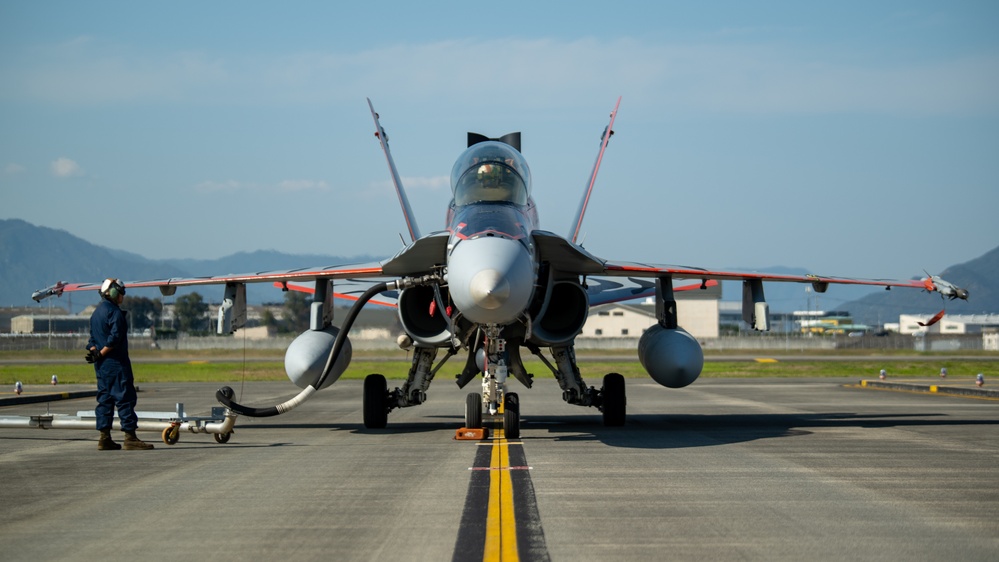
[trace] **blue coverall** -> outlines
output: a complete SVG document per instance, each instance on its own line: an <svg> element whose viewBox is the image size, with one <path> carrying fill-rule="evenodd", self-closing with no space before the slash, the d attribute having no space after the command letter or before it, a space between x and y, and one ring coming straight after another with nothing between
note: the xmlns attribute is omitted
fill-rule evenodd
<svg viewBox="0 0 999 562"><path fill-rule="evenodd" d="M122 431L135 431L137 427L137 416L134 409L137 401L134 379L128 352L127 332L128 328L125 314L116 303L103 298L91 317L91 329L87 349L94 347L99 351L105 347L109 347L111 351L94 363L98 387L97 400L98 404L95 410L97 430L110 430L113 424L114 408L117 407Z"/></svg>

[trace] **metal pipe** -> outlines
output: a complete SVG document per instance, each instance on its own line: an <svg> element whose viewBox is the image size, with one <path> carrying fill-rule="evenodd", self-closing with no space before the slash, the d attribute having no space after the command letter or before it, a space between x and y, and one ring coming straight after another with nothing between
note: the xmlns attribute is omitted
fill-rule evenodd
<svg viewBox="0 0 999 562"><path fill-rule="evenodd" d="M72 429L77 430L96 430L95 420L57 414L47 414L31 416L0 416L0 428ZM193 433L216 434L224 435L232 432L237 415L231 412L226 412L224 420L220 422L216 421L196 420L178 422L145 420L139 419L137 431L161 431L176 426L182 431ZM115 419L111 428L121 430L120 420Z"/></svg>

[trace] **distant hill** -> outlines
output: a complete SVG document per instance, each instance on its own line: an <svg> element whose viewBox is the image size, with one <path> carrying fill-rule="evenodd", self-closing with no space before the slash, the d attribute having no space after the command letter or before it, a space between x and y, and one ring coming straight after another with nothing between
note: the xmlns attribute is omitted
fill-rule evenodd
<svg viewBox="0 0 999 562"><path fill-rule="evenodd" d="M126 280L185 277L268 271L339 264L378 261L381 257L365 256L351 257L289 254L268 250L238 253L214 260L177 259L153 260L138 255L93 244L62 230L36 226L19 219L0 220L0 307L36 305L30 299L31 293L59 281L99 281L111 274ZM858 322L872 325L896 321L900 313L935 313L943 306L940 300L915 290L885 290L848 286L831 286L826 294L807 293L809 286L795 283L767 283L765 289L768 302L774 312L814 309L849 311ZM999 313L999 247L978 258L948 268L939 275L971 292L969 302L950 301L945 305L949 314ZM249 284L247 298L251 304L283 301L282 293L268 284ZM723 300L741 300L741 283L723 282ZM73 303L74 313L96 301L96 295L78 294ZM778 266L757 270L762 272L786 274L806 274L806 270ZM200 292L208 302L219 302L222 295L222 288L202 288ZM53 304L68 309L68 300L65 296ZM148 291L150 297L158 296L155 291ZM741 266L739 270L754 271Z"/></svg>
<svg viewBox="0 0 999 562"><path fill-rule="evenodd" d="M85 282L99 281L110 275L129 280L185 277L266 271L349 263L376 261L381 258L366 256L347 258L334 256L286 254L274 251L242 252L214 260L177 259L173 260L152 260L138 255L93 244L62 230L37 226L18 219L0 219L0 307L37 305L30 298L31 293L59 281ZM267 284L250 284L246 297L250 303L280 302L284 299L280 291ZM76 294L73 305L74 313L96 301L96 294ZM210 302L221 301L222 289L202 289L200 293ZM67 308L67 296L63 295L54 305ZM151 299L159 295L154 290L146 293Z"/></svg>
<svg viewBox="0 0 999 562"><path fill-rule="evenodd" d="M191 276L201 276L220 275L232 273L248 273L278 270L286 270L305 267L317 267L341 264L373 262L384 258L369 256L344 257L313 254L287 254L271 250L260 250L252 252L241 252L213 260L179 259L164 260L164 262L189 272ZM270 283L247 284L247 301L253 305L268 302L283 302L283 294ZM205 295L205 288L201 293L214 302L221 301L223 291L219 287L216 293Z"/></svg>
<svg viewBox="0 0 999 562"><path fill-rule="evenodd" d="M949 301L945 304L940 299L920 291L906 289L887 291L881 288L843 285L832 285L822 294L811 292L810 286L796 283L765 283L765 293L772 312L790 312L802 310L848 311L857 323L875 326L888 322L897 322L900 314L934 314L944 307L949 314L966 314L999 313L999 246L980 257L965 263L951 266L937 275L971 292L969 301ZM723 282L723 301L741 301L741 282ZM772 267L755 270L743 267L734 269L779 274L803 275L811 272L800 268Z"/></svg>
<svg viewBox="0 0 999 562"><path fill-rule="evenodd" d="M59 281L99 281L112 274L123 279L147 279L187 275L184 271L168 264L152 262L139 262L121 259L108 249L88 242L72 235L67 231L35 226L19 219L0 220L0 307L33 305L30 296L34 290L40 289Z"/></svg>
<svg viewBox="0 0 999 562"><path fill-rule="evenodd" d="M241 252L213 260L179 259L164 260L169 263L197 275L217 275L231 273L241 273L257 271L294 269L294 268L351 263L360 263L378 261L385 257L357 256L350 258L313 254L287 254L272 250L258 250L253 252Z"/></svg>

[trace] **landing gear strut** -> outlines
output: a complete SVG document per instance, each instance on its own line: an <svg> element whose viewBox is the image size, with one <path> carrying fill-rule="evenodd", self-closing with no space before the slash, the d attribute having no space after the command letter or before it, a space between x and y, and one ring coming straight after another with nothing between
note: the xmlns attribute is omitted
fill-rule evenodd
<svg viewBox="0 0 999 562"><path fill-rule="evenodd" d="M364 426L370 429L386 428L388 413L393 409L420 405L426 401L428 388L436 372L453 353L444 358L437 367L432 366L437 352L436 348L418 346L414 348L412 363L406 382L401 388L395 388L392 392L388 391L385 376L378 374L367 375L364 384L363 406Z"/></svg>
<svg viewBox="0 0 999 562"><path fill-rule="evenodd" d="M475 348L466 367L467 374L474 377L476 364L482 375L482 393L470 393L466 396L464 422L467 429L481 429L486 425L501 426L508 438L520 438L520 406L518 394L506 392L506 381L510 373L511 359L506 340L500 337L500 328L496 326L487 326L482 348ZM364 379L363 396L363 412L364 426L369 429L386 428L388 414L392 409L418 405L426 401L426 391L436 372L458 350L454 349L434 368L433 363L437 348L417 346L414 350L412 365L404 387L388 392L385 376L378 374L370 374ZM522 367L517 356L512 366L517 377L517 364ZM462 379L462 374L459 378L459 386L463 386Z"/></svg>
<svg viewBox="0 0 999 562"><path fill-rule="evenodd" d="M520 416L519 397L514 393L508 393L506 389L506 382L510 371L511 359L507 349L507 340L501 337L499 328L495 326L487 326L484 342L484 363L481 367L483 376L482 387L481 408L502 425L505 437L516 439L520 437Z"/></svg>
<svg viewBox="0 0 999 562"><path fill-rule="evenodd" d="M602 412L604 425L611 427L624 425L626 418L626 396L623 376L617 373L606 374L603 380L603 387L599 390L585 385L576 363L574 348L570 345L564 346L554 346L550 348L555 363L554 365L542 354L537 346L527 345L528 349L535 355L551 370L563 391L563 400L569 404L598 407Z"/></svg>

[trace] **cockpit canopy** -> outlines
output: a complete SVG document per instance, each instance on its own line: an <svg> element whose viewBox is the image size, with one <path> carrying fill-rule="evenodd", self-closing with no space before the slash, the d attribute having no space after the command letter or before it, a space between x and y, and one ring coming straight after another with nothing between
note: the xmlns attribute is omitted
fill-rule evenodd
<svg viewBox="0 0 999 562"><path fill-rule="evenodd" d="M486 141L471 146L458 158L452 170L451 181L455 204L461 206L477 202L506 202L522 205L527 204L530 193L531 183L530 170L522 154L507 144L495 141Z"/></svg>

